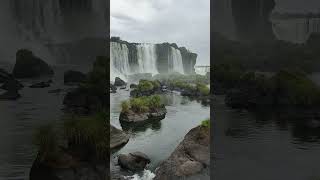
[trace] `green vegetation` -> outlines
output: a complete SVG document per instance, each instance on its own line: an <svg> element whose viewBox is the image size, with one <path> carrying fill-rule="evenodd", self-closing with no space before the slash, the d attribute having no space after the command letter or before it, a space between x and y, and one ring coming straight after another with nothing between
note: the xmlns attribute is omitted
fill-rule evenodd
<svg viewBox="0 0 320 180"><path fill-rule="evenodd" d="M161 87L159 82L157 81L141 80L140 79L138 86L137 85L137 90L142 92L147 91L152 91L156 89L159 89Z"/></svg>
<svg viewBox="0 0 320 180"><path fill-rule="evenodd" d="M51 125L47 125L39 128L36 132L34 138L34 144L38 146L41 160L48 160L46 161L54 160L58 157L59 153L59 147L63 145L63 141L68 142L68 147L65 148L80 147L83 149L88 149L96 158L101 159L106 159L108 155L109 149L109 144L108 137L109 127L107 119L108 117L105 112L101 112L91 116L77 116L71 117L65 120L63 127L63 133L57 130ZM61 139L61 142L58 141L58 135Z"/></svg>
<svg viewBox="0 0 320 180"><path fill-rule="evenodd" d="M151 96L147 96L135 98L131 98L130 100L122 102L121 107L122 105L122 110L123 112L127 112L130 110L137 113L143 113L151 111L155 111L159 108L163 107L164 105L159 95L155 95Z"/></svg>
<svg viewBox="0 0 320 180"><path fill-rule="evenodd" d="M203 127L209 127L210 129L210 119L208 119L203 121L202 120L201 125Z"/></svg>
<svg viewBox="0 0 320 180"><path fill-rule="evenodd" d="M210 90L206 85L201 83L197 83L196 86L197 91L203 96L207 96L210 95Z"/></svg>
<svg viewBox="0 0 320 180"><path fill-rule="evenodd" d="M316 106L320 105L320 89L313 81L309 79L305 73L299 71L289 70L281 70L281 71L270 77L257 73L246 73L240 77L237 83L228 92L226 96L226 104L232 107L242 107L269 106L297 106L301 107L308 106Z"/></svg>
<svg viewBox="0 0 320 180"><path fill-rule="evenodd" d="M34 135L33 140L34 145L36 145L39 149L39 153L40 159L41 161L50 159L54 159L57 157L58 153L58 138L53 125L46 125L37 129L37 130Z"/></svg>

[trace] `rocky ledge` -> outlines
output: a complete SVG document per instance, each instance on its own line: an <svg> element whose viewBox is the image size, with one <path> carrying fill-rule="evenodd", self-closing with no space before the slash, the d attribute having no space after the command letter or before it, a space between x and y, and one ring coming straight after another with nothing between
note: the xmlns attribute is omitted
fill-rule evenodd
<svg viewBox="0 0 320 180"><path fill-rule="evenodd" d="M156 171L156 176L154 180L162 180L181 179L185 179L201 173L201 172L210 167L210 128L203 126L198 126L188 132L184 139L170 156L169 158L160 164Z"/></svg>
<svg viewBox="0 0 320 180"><path fill-rule="evenodd" d="M129 136L129 135L122 131L118 129L111 125L110 126L110 148L111 150L114 149L118 148L124 145L128 142L130 137Z"/></svg>

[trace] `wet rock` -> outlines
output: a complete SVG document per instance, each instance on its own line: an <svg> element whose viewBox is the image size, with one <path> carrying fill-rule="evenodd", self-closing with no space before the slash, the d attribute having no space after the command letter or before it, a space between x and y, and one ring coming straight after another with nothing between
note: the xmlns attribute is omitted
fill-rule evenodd
<svg viewBox="0 0 320 180"><path fill-rule="evenodd" d="M180 179L184 179L188 177L191 177L200 173L206 168L210 168L210 129L207 127L199 126L192 129L188 133L183 140L174 151L169 158L160 164L156 171L156 175L155 180L163 180Z"/></svg>
<svg viewBox="0 0 320 180"><path fill-rule="evenodd" d="M50 85L52 82L50 79L49 81L36 83L31 85L31 86L28 87L32 88L43 88L50 87Z"/></svg>
<svg viewBox="0 0 320 180"><path fill-rule="evenodd" d="M126 82L121 79L118 77L115 78L114 86L126 86Z"/></svg>
<svg viewBox="0 0 320 180"><path fill-rule="evenodd" d="M129 155L121 154L119 155L118 160L119 165L123 168L132 171L140 171L144 170L147 165L151 162L149 157L143 153L139 152L136 152L132 153L127 154Z"/></svg>
<svg viewBox="0 0 320 180"><path fill-rule="evenodd" d="M135 84L130 84L130 88L133 89L137 88L137 85Z"/></svg>
<svg viewBox="0 0 320 180"><path fill-rule="evenodd" d="M115 128L114 126L110 125L110 149L114 149L122 146L126 144L129 140L129 135L119 129Z"/></svg>
<svg viewBox="0 0 320 180"><path fill-rule="evenodd" d="M34 56L33 52L25 49L21 49L23 50L19 50L16 54L16 62L13 71L13 76L17 78L27 78L40 77L44 75L50 75L55 74L53 70L46 62L39 58L35 56Z"/></svg>
<svg viewBox="0 0 320 180"><path fill-rule="evenodd" d="M116 93L117 89L117 87L110 83L110 93Z"/></svg>
<svg viewBox="0 0 320 180"><path fill-rule="evenodd" d="M121 112L119 119L124 122L129 123L141 123L145 121L152 120L160 120L164 119L167 112L165 106L162 106L162 107L152 111L153 112L138 113L134 112L131 110L130 110L126 112Z"/></svg>
<svg viewBox="0 0 320 180"><path fill-rule="evenodd" d="M64 84L67 85L77 85L81 83L86 79L86 75L84 73L77 71L69 70L64 73Z"/></svg>

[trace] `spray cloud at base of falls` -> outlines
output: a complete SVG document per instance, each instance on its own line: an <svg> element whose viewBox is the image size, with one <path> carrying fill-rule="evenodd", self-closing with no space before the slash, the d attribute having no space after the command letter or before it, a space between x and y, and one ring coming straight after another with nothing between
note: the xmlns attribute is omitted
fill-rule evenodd
<svg viewBox="0 0 320 180"><path fill-rule="evenodd" d="M131 43L124 41L120 40L120 38L111 38L110 47L111 81L118 77L126 81L130 75L137 74L149 73L153 75L167 73L171 73L190 74L194 73L194 67L196 63L197 54L191 52L183 47L179 48L176 44L163 43L161 44L139 43Z"/></svg>

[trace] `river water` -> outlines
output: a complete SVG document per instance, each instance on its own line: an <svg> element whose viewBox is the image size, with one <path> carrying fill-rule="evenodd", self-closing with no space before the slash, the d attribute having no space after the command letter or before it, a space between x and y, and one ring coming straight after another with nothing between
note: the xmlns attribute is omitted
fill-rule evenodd
<svg viewBox="0 0 320 180"><path fill-rule="evenodd" d="M62 107L63 109L63 98L66 92L71 87L63 86L63 72L70 69L78 70L82 69L75 66L60 66L54 68L55 74L52 78L30 79L21 81L25 86L20 92L22 97L16 101L0 101L0 180L24 180L29 179L29 172L37 152L35 147L32 142L33 135L37 127L51 123L62 124L60 119L63 114ZM29 88L28 86L33 83L50 79L54 80L50 87L46 88L34 89ZM59 89L57 88L65 90L64 92L57 94L48 93L49 90Z"/></svg>
<svg viewBox="0 0 320 180"><path fill-rule="evenodd" d="M214 167L213 176L215 180L282 180L286 179L291 180L315 180L320 178L320 174L318 162L320 161L320 127L313 126L317 123L310 119L304 118L296 118L294 114L278 113L267 111L263 113L252 113L245 111L234 110L225 106L223 96L219 96L215 98L213 111L214 113L214 160ZM313 124L307 122L314 122Z"/></svg>
<svg viewBox="0 0 320 180"><path fill-rule="evenodd" d="M139 151L144 153L150 157L151 163L144 173L135 175L134 179L141 179L150 180L152 176L151 172L154 172L159 163L167 159L177 146L182 140L189 130L201 124L201 121L210 117L210 110L209 106L204 106L198 102L189 100L187 97L183 97L175 93L169 93L163 97L167 104L167 113L166 118L160 121L148 124L138 127L122 127L119 121L119 115L121 111L120 103L129 98L129 91L123 90L118 90L116 94L110 94L110 108L111 124L118 128L123 129L131 135L129 142L122 148L118 151L112 154L111 161L111 170L114 175L129 175L128 173L120 169L117 165L117 154L127 154L131 152Z"/></svg>

